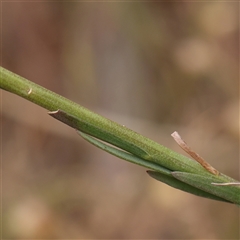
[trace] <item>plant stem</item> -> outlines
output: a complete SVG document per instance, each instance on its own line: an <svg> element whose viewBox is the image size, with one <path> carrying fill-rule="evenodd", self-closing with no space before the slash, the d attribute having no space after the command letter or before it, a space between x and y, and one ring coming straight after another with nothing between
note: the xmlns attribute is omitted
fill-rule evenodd
<svg viewBox="0 0 240 240"><path fill-rule="evenodd" d="M0 88L20 96L50 111L51 116L80 131L82 137L94 145L118 157L131 162L148 168L155 171L149 172L149 175L156 179L182 190L201 196L217 200L231 202L240 205L240 186L236 185L224 186L224 183L233 183L237 181L221 173L215 175L208 171L196 161L179 154L139 134L121 125L103 117L55 93L36 84L5 69L0 66ZM110 143L118 148L112 147L106 144ZM98 139L102 140L106 143L99 141ZM216 182L218 185L211 184Z"/></svg>
<svg viewBox="0 0 240 240"><path fill-rule="evenodd" d="M136 156L159 163L159 157L160 159L161 165L168 169L181 171L186 171L194 173L201 172L205 172L203 168L199 167L200 165L188 158L176 153L165 147L121 125L92 112L85 108L53 92L38 85L3 68L0 68L1 74L1 83L0 87L5 90L16 94L50 111L55 111L60 110L64 113L66 113L65 119L69 118L69 122L64 122L81 131L117 146L136 155Z"/></svg>

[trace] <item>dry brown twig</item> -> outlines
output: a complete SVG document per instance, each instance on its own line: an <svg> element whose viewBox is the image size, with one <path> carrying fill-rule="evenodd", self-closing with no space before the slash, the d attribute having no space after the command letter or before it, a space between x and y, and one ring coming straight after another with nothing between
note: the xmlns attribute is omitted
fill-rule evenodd
<svg viewBox="0 0 240 240"><path fill-rule="evenodd" d="M187 144L181 137L178 133L178 132L174 131L171 135L180 147L187 153L195 160L199 163L209 172L215 175L218 175L219 173L219 171L218 171L214 168L200 156L190 148Z"/></svg>
<svg viewBox="0 0 240 240"><path fill-rule="evenodd" d="M214 168L195 152L193 151L181 137L178 133L178 132L174 131L171 135L180 147L186 152L195 160L199 163L208 171L213 174L218 175L219 175L219 171L218 171ZM228 183L212 183L212 185L221 186L235 186L240 185L240 182L230 182Z"/></svg>

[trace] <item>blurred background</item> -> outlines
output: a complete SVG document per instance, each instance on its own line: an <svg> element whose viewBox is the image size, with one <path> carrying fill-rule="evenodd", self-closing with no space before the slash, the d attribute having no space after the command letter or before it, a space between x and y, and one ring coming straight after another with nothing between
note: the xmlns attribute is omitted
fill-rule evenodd
<svg viewBox="0 0 240 240"><path fill-rule="evenodd" d="M26 78L66 97L89 109L130 128L178 152L184 154L171 137L172 131L178 131L190 146L218 170L239 180L239 3L235 2L155 2L2 2L2 66ZM239 239L239 208L233 205L197 197L172 188L149 177L145 169L114 157L97 149L80 138L74 130L48 116L47 111L17 96L2 91L2 204L3 238L16 238L99 239L124 239Z"/></svg>

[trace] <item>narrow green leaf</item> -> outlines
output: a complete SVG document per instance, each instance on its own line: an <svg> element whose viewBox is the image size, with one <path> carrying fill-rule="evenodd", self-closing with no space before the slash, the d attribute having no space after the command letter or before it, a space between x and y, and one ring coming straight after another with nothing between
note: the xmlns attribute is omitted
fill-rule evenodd
<svg viewBox="0 0 240 240"><path fill-rule="evenodd" d="M147 161L131 154L127 152L121 150L117 148L113 147L86 134L82 132L78 131L77 131L85 140L97 147L113 155L132 163L145 167L149 169L155 170L160 172L165 175L168 175L172 177L171 172L171 171L158 165L155 163Z"/></svg>
<svg viewBox="0 0 240 240"><path fill-rule="evenodd" d="M128 136L123 137L121 131L118 130L120 134L114 134L116 135L111 134L103 125L102 126L98 124L103 124L102 123L100 118L101 118L99 115L99 123L94 125L94 123L90 118L88 122L79 117L77 117L62 110L58 110L53 112L49 112L49 115L62 122L80 131L88 134L109 143L119 147L127 151L131 150L131 152L137 153L138 156L143 156L147 159L149 157L148 153L138 146L140 144L135 144L133 143L138 141L138 139L131 139L134 141L130 143L129 140ZM115 123L109 120L109 126L115 127ZM130 134L131 130L129 130Z"/></svg>
<svg viewBox="0 0 240 240"><path fill-rule="evenodd" d="M48 113L53 117L66 124L80 131L88 134L99 139L109 143L135 155L142 159L158 164L167 169L178 171L185 171L195 173L200 173L204 174L206 171L200 164L193 160L177 153L129 129L111 121L103 118L104 120L109 121L107 125L103 124L102 117L98 116L99 122L95 124L91 118L87 121L80 116L76 116L64 111L59 109L60 110Z"/></svg>
<svg viewBox="0 0 240 240"><path fill-rule="evenodd" d="M220 176L211 175L207 176L203 176L196 174L180 172L172 172L172 175L177 179L190 185L207 192L220 197L229 201L236 204L240 205L240 186L218 186L211 184L220 182L218 183L227 182Z"/></svg>
<svg viewBox="0 0 240 240"><path fill-rule="evenodd" d="M231 202L221 198L209 193L185 183L180 181L177 179L170 176L167 176L159 172L151 171L147 171L147 172L151 177L168 185L175 188L192 194L202 197L215 200L227 202Z"/></svg>

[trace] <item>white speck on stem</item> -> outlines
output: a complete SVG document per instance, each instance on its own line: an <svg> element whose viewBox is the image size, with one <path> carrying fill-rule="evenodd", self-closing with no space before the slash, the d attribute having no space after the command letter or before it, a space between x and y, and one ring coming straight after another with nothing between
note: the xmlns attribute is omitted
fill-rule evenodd
<svg viewBox="0 0 240 240"><path fill-rule="evenodd" d="M240 185L240 182L232 182L228 183L211 183L212 185L221 186L229 186L236 185Z"/></svg>
<svg viewBox="0 0 240 240"><path fill-rule="evenodd" d="M27 93L29 96L32 92L32 89L31 87Z"/></svg>

